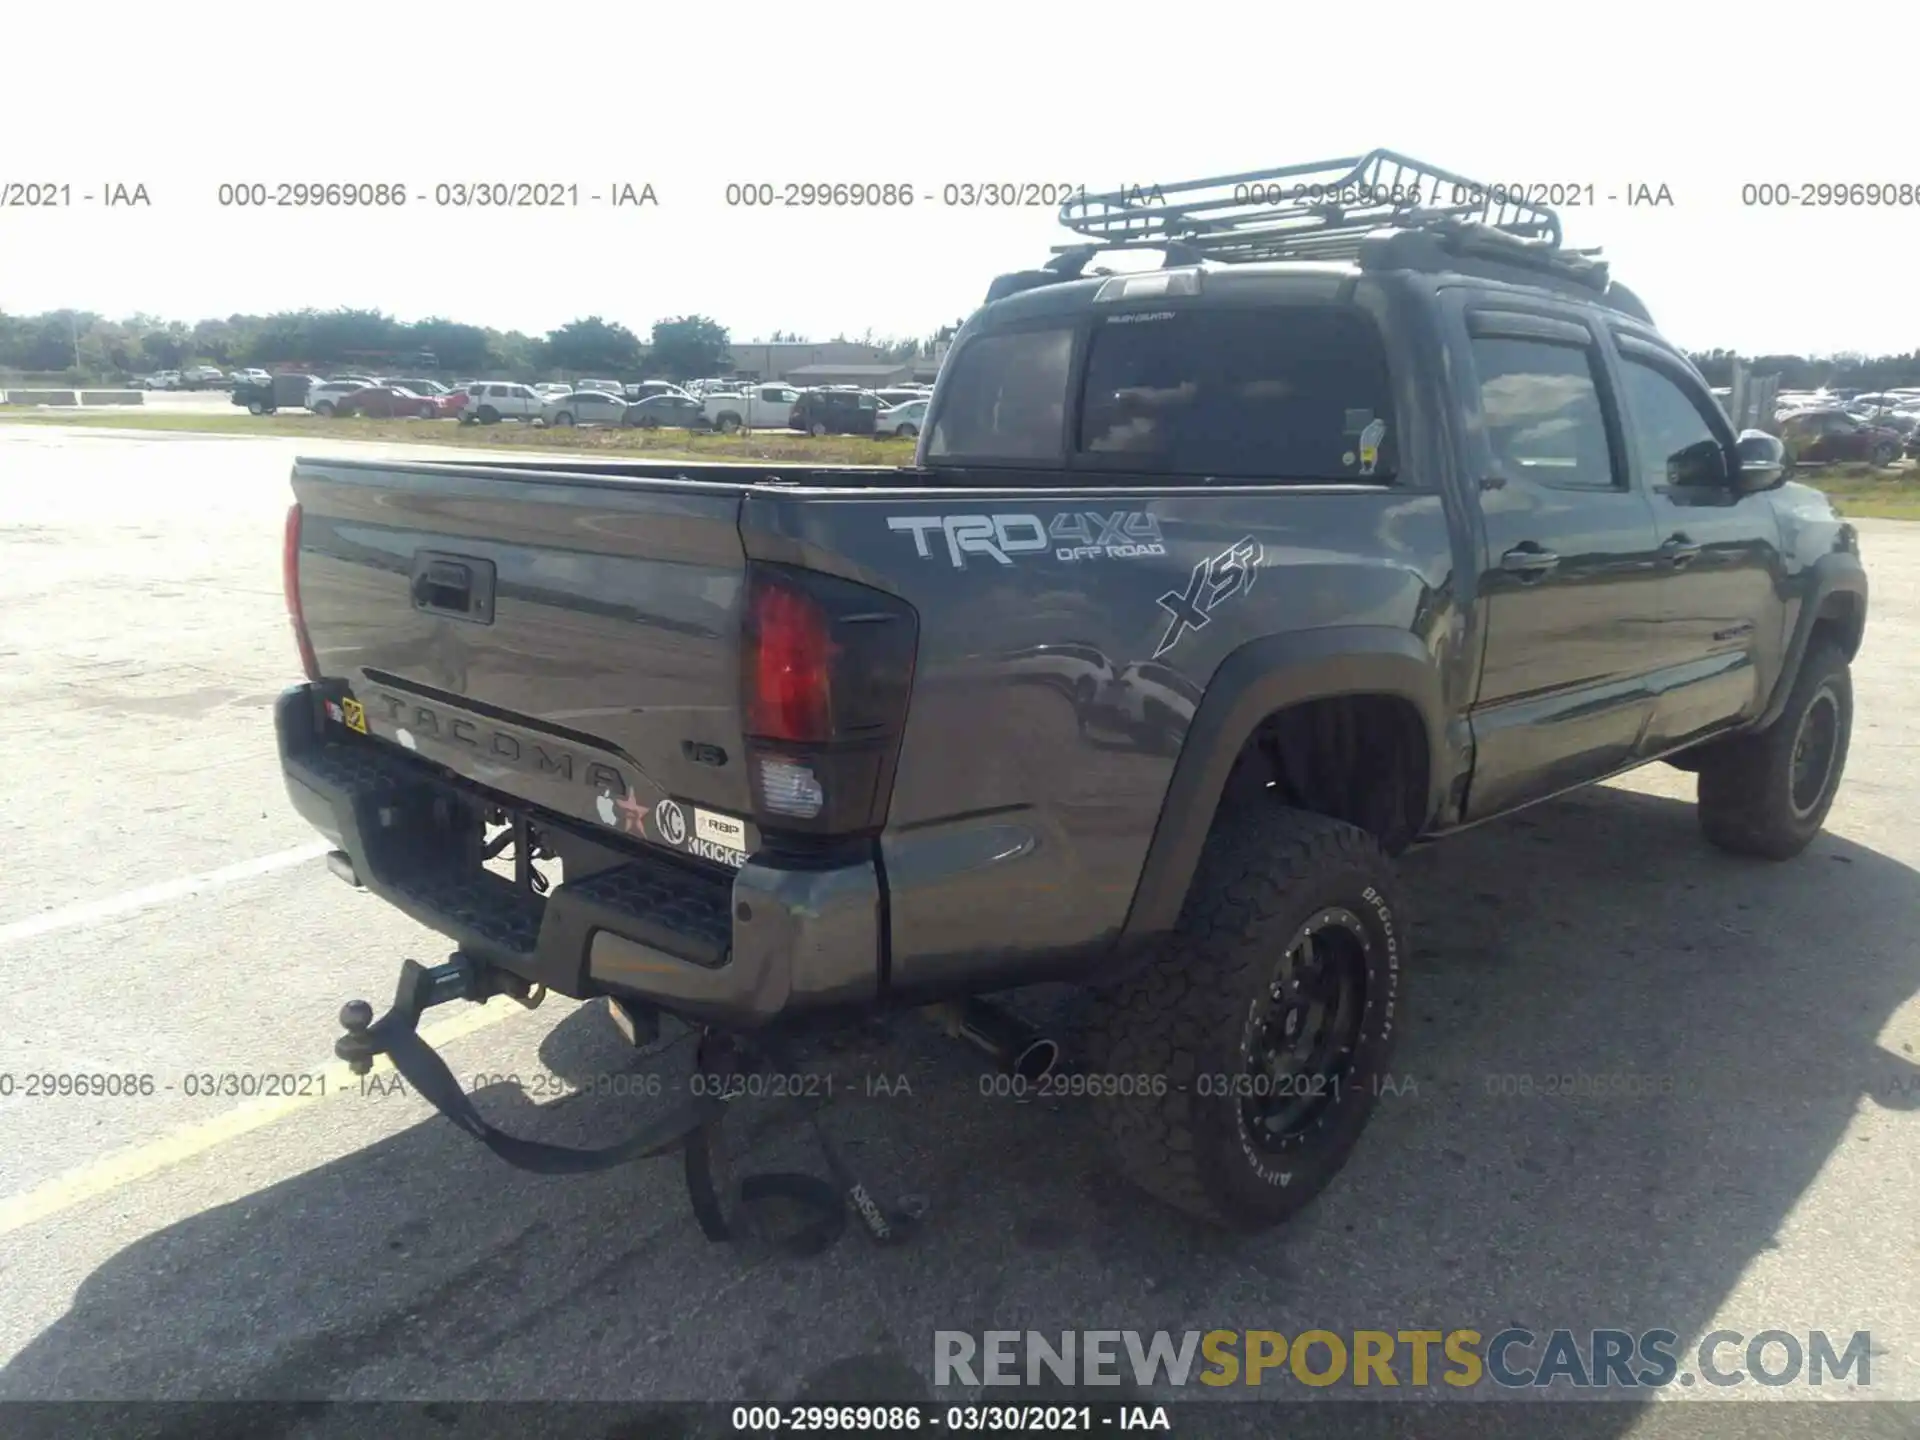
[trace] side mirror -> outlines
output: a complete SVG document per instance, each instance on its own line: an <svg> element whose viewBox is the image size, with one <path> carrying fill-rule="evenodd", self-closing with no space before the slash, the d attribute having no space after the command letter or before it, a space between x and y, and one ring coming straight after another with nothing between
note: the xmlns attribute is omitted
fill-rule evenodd
<svg viewBox="0 0 1920 1440"><path fill-rule="evenodd" d="M1790 468L1786 447L1780 438L1760 430L1746 430L1740 436L1736 447L1740 467L1735 486L1740 493L1756 493L1775 488L1784 483Z"/></svg>
<svg viewBox="0 0 1920 1440"><path fill-rule="evenodd" d="M1689 445L1668 457L1668 482L1671 486L1693 488L1726 488L1729 478L1725 453L1714 439L1705 439Z"/></svg>

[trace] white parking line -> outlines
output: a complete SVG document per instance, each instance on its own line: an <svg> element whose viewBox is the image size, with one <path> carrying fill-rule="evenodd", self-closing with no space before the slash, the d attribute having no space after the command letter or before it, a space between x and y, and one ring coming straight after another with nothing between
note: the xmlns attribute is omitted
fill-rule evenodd
<svg viewBox="0 0 1920 1440"><path fill-rule="evenodd" d="M64 930L89 926L183 897L298 865L323 856L333 847L322 840L184 878L155 884L100 900L84 902L0 927L0 947Z"/></svg>

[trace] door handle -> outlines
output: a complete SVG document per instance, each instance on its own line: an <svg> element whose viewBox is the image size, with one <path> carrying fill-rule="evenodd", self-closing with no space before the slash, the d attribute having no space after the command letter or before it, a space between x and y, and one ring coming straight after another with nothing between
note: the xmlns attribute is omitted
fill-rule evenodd
<svg viewBox="0 0 1920 1440"><path fill-rule="evenodd" d="M1660 545L1660 552L1663 557L1676 567L1684 566L1701 554L1702 546L1683 534L1675 534Z"/></svg>
<svg viewBox="0 0 1920 1440"><path fill-rule="evenodd" d="M1560 561L1558 555L1529 543L1508 550L1501 558L1501 567L1503 571L1525 577L1543 574L1555 568Z"/></svg>

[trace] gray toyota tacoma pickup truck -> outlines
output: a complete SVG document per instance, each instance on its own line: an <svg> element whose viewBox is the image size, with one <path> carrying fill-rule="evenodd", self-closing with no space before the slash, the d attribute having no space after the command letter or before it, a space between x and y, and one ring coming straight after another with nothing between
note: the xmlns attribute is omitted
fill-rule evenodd
<svg viewBox="0 0 1920 1440"><path fill-rule="evenodd" d="M307 677L276 710L286 783L296 809L336 846L335 871L456 942L445 966L412 965L386 1019L349 1005L339 1051L362 1069L383 1053L507 1160L570 1167L480 1122L414 1033L422 1008L452 998L608 997L632 1035L669 1016L742 1047L797 1027L936 1005L991 1033L981 997L1044 981L1093 986L1094 1042L1080 1061L1101 1084L1119 1167L1149 1193L1235 1228L1279 1223L1328 1184L1358 1139L1405 1020L1411 944L1393 858L1410 847L1656 760L1695 772L1705 840L1738 855L1787 860L1818 833L1843 773L1868 592L1855 534L1818 491L1787 476L1778 440L1735 431L1698 372L1595 256L1564 247L1555 215L1386 151L1353 159L1076 200L1061 215L1077 238L1043 268L1001 277L952 344L912 466L299 460L286 532L286 594Z"/></svg>

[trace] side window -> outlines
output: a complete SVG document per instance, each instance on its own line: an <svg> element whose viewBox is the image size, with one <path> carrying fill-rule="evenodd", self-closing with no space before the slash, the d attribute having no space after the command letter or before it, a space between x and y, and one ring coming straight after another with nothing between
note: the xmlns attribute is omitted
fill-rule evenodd
<svg viewBox="0 0 1920 1440"><path fill-rule="evenodd" d="M971 339L950 363L955 365L929 445L931 459L1057 461L1064 443L1065 419L1074 336L1068 328L983 335Z"/></svg>
<svg viewBox="0 0 1920 1440"><path fill-rule="evenodd" d="M1645 484L1701 483L1699 456L1718 457L1722 441L1689 392L1658 366L1624 355L1622 369L1629 412L1629 440ZM1721 465L1717 478L1724 479L1724 461Z"/></svg>
<svg viewBox="0 0 1920 1440"><path fill-rule="evenodd" d="M1498 471L1509 480L1529 480L1543 485L1599 490L1624 488L1610 449L1592 350L1571 343L1478 336L1471 342L1479 376L1481 409Z"/></svg>

